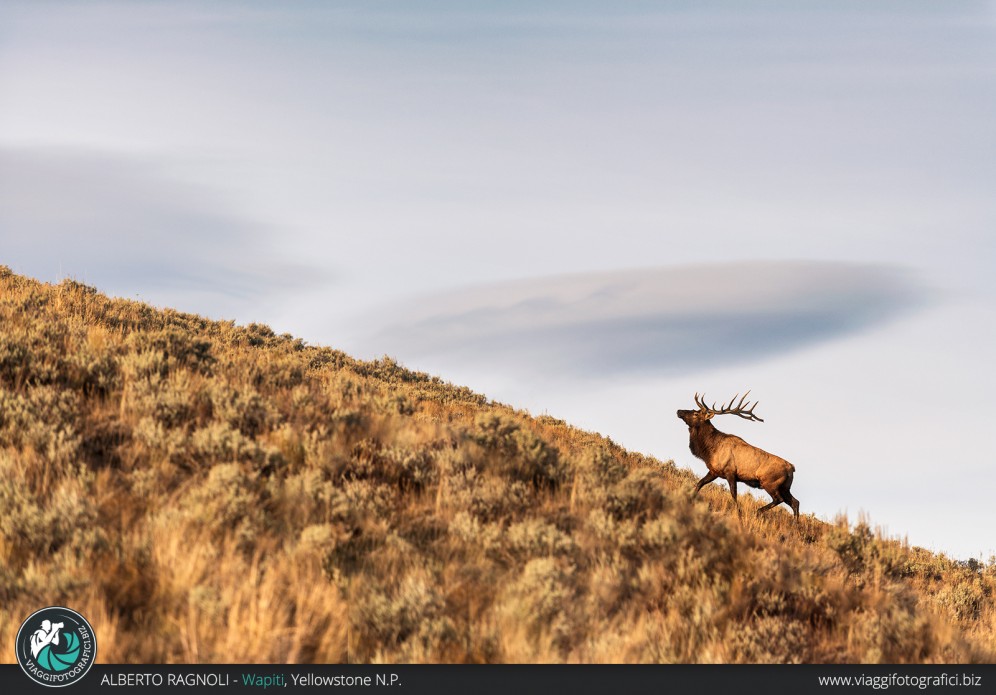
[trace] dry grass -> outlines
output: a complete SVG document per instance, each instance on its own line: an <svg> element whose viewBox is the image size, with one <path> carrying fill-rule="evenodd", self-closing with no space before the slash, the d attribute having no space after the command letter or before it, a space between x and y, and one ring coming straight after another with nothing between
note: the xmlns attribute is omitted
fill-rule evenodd
<svg viewBox="0 0 996 695"><path fill-rule="evenodd" d="M805 517L796 526L782 510L756 519L757 502L745 495L743 523L732 512L725 491L715 485L692 502L693 475L547 417L535 418L386 360L366 363L253 325L244 327L103 296L74 281L47 286L0 269L0 642L10 644L22 618L43 605L69 604L92 620L105 662L991 662L996 654L995 567L958 562L882 537L867 525Z"/></svg>

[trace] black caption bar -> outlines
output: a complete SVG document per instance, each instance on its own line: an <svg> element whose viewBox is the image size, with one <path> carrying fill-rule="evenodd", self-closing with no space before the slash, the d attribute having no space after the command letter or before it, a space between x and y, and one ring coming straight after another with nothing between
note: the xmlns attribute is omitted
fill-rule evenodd
<svg viewBox="0 0 996 695"><path fill-rule="evenodd" d="M642 666L584 665L386 665L382 666L302 665L95 665L82 681L65 688L72 695L131 693L155 693L289 695L296 693L431 695L454 693L477 695L536 695L628 692L683 693L735 692L739 695L773 692L783 687L806 693L863 693L887 691L894 693L961 693L968 695L996 692L996 665L866 666L859 665L839 666L805 665L796 666L690 665ZM17 665L0 665L0 693L59 692L30 681Z"/></svg>

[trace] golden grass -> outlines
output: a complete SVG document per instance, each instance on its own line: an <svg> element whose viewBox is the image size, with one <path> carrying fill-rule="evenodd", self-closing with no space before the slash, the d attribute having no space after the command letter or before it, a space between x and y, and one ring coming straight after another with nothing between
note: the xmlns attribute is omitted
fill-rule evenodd
<svg viewBox="0 0 996 695"><path fill-rule="evenodd" d="M81 611L94 625L103 662L891 662L992 662L996 653L995 567L971 561L961 563L884 537L863 520L826 522L806 515L796 525L783 510L756 518L757 500L742 496L743 518L734 515L725 489L712 485L692 501L693 473L633 452L547 416L535 418L386 359L365 363L254 324L244 327L103 296L78 282L45 285L0 268L0 641L10 644L22 619L41 606L63 604Z"/></svg>

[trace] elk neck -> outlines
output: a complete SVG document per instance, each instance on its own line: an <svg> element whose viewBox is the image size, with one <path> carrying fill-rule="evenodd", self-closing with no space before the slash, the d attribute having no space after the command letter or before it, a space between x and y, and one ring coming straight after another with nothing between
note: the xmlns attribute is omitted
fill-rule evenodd
<svg viewBox="0 0 996 695"><path fill-rule="evenodd" d="M704 460L708 460L709 454L715 447L724 434L716 429L710 421L706 421L689 426L690 448L691 452L697 457Z"/></svg>

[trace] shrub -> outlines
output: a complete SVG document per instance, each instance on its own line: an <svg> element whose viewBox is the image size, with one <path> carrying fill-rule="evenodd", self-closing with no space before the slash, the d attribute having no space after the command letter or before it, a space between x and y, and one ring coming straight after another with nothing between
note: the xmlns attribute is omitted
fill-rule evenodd
<svg viewBox="0 0 996 695"><path fill-rule="evenodd" d="M983 607L986 603L986 593L980 581L974 581L963 581L952 585L944 586L936 595L937 602L948 610L955 619L972 621L979 620Z"/></svg>
<svg viewBox="0 0 996 695"><path fill-rule="evenodd" d="M548 557L528 560L517 580L509 586L500 600L500 610L506 619L525 626L527 638L538 644L545 639L550 639L554 645L562 649L569 645L577 618L572 610L576 602L576 593L573 583L574 568L562 560Z"/></svg>
<svg viewBox="0 0 996 695"><path fill-rule="evenodd" d="M230 428L238 431L246 437L252 438L273 428L279 421L278 411L270 402L252 388L236 389L224 384L216 384L211 390L209 396L213 410L212 411L214 418L228 424Z"/></svg>
<svg viewBox="0 0 996 695"><path fill-rule="evenodd" d="M81 558L100 549L105 543L105 536L97 521L97 511L93 501L93 474L82 468L73 469L69 475L49 483L48 489L40 490L32 482L22 463L0 451L0 529L5 545L12 549L13 557L23 561L39 555L44 556L66 550Z"/></svg>
<svg viewBox="0 0 996 695"><path fill-rule="evenodd" d="M432 576L421 570L415 570L406 574L389 588L372 583L364 586L357 594L351 616L353 628L359 636L362 649L369 653L405 646L407 642L419 642L423 648L444 649L446 642L454 638L455 632L452 622L445 614L445 603L436 589Z"/></svg>
<svg viewBox="0 0 996 695"><path fill-rule="evenodd" d="M217 464L209 470L202 482L184 495L179 504L180 516L187 524L208 530L216 539L231 537L240 548L250 550L267 521L265 513L258 503L259 495L259 486L256 478L236 463Z"/></svg>
<svg viewBox="0 0 996 695"><path fill-rule="evenodd" d="M511 524L505 533L506 541L509 549L513 554L525 558L541 556L570 555L576 550L575 544L571 537L561 531L554 526L541 519L528 519L521 522Z"/></svg>
<svg viewBox="0 0 996 695"><path fill-rule="evenodd" d="M763 616L751 621L735 629L729 638L730 655L735 661L743 663L801 663L805 661L809 631L806 625L797 621L776 617Z"/></svg>

